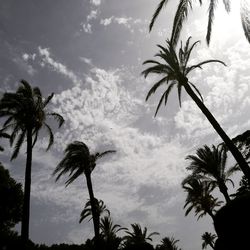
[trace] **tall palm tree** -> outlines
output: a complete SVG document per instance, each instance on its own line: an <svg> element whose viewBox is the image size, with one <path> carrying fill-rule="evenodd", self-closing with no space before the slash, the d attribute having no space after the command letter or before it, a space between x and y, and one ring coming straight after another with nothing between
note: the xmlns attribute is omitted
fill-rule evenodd
<svg viewBox="0 0 250 250"><path fill-rule="evenodd" d="M250 181L250 169L246 161L240 152L228 136L221 127L217 121L211 113L204 104L202 96L197 88L193 83L189 81L188 77L189 73L198 68L202 68L203 65L214 62L220 63L225 65L222 61L218 60L207 60L194 65L188 65L189 59L192 51L197 42L190 45L190 37L186 42L185 46L180 46L178 55L171 41L167 41L167 48L159 45L160 51L155 56L162 60L159 62L155 60L147 60L142 64L154 64L142 72L145 78L150 74L159 74L162 78L158 81L157 81L149 91L147 95L146 102L150 97L162 85L166 86L166 89L163 94L156 109L155 116L156 116L159 109L163 102L167 105L168 97L172 89L176 86L178 93L179 103L181 107L181 94L183 88L196 104L219 135L226 145L234 157L242 171L247 177Z"/></svg>
<svg viewBox="0 0 250 250"><path fill-rule="evenodd" d="M202 181L192 176L193 178L186 179L184 183L182 183L182 187L183 187L185 192L187 192L187 196L184 208L187 208L185 214L186 217L194 208L195 215L199 215L198 219L202 217L207 214L210 215L213 220L214 220L214 216L215 208L221 205L223 203L222 202L212 196L211 193L213 189L212 185L209 185L209 183L205 181Z"/></svg>
<svg viewBox="0 0 250 250"><path fill-rule="evenodd" d="M110 216L106 216L102 218L101 217L100 225L101 237L103 240L105 244L105 249L112 250L118 250L120 243L121 245L122 239L122 238L117 236L117 233L120 231L127 230L127 228L121 227L121 226L117 224L113 224L112 219L111 220Z"/></svg>
<svg viewBox="0 0 250 250"><path fill-rule="evenodd" d="M84 143L79 141L75 141L72 143L68 144L65 150L64 158L60 161L52 175L57 175L56 182L62 175L69 174L68 180L65 182L66 186L67 186L77 179L80 176L84 174L86 179L89 196L91 207L93 219L95 238L96 247L98 250L99 240L99 219L98 212L96 209L96 204L93 189L91 175L92 171L95 169L97 160L108 154L116 152L114 150L110 150L100 153L98 152L91 155L88 146Z"/></svg>
<svg viewBox="0 0 250 250"><path fill-rule="evenodd" d="M192 174L197 175L209 182L214 184L219 187L220 192L224 195L226 202L230 202L230 198L228 193L228 189L225 182L229 181L233 184L232 180L228 177L233 173L229 170L225 170L226 166L227 154L226 149L222 146L214 146L213 144L211 149L206 144L203 148L199 148L196 152L196 155L189 155L185 158L191 161L187 169L192 171Z"/></svg>
<svg viewBox="0 0 250 250"><path fill-rule="evenodd" d="M217 235L211 233L205 232L202 236L202 249L206 249L208 247L206 246L210 246L213 249L215 249L215 241L217 237Z"/></svg>
<svg viewBox="0 0 250 250"><path fill-rule="evenodd" d="M142 230L141 226L139 224L135 223L133 224L131 224L132 230L132 232L131 232L127 230L126 233L128 235L124 236L125 241L126 239L127 244L136 245L142 244L147 242L148 241L152 241L152 236L156 235L160 235L159 234L158 232L154 232L149 234L147 234L147 227L146 227Z"/></svg>
<svg viewBox="0 0 250 250"><path fill-rule="evenodd" d="M24 195L23 214L22 218L21 235L23 241L27 243L29 236L29 226L30 204L31 177L32 159L32 152L34 145L35 145L39 135L39 131L43 128L48 131L49 139L47 150L51 147L54 141L53 131L47 123L47 118L51 117L57 120L60 128L64 121L63 117L57 113L51 112L47 109L47 106L53 97L53 92L51 95L44 99L40 90L38 87L32 88L30 84L24 80L21 80L21 84L18 88L16 92L5 93L0 101L0 118L6 118L1 132L10 131L10 144L15 143L14 149L11 160L15 159L18 155L21 147L26 139L26 145L27 151L25 176Z"/></svg>
<svg viewBox="0 0 250 250"><path fill-rule="evenodd" d="M90 217L89 221L90 220L93 219L92 213L91 204L90 200L88 200L85 205L85 206L80 215L80 218L79 223L81 223L85 218ZM99 218L101 214L106 213L109 215L110 215L110 212L102 200L99 200L95 199L95 209L97 213Z"/></svg>
<svg viewBox="0 0 250 250"><path fill-rule="evenodd" d="M192 10L192 0L180 0L178 5L174 19L172 30L171 39L172 44L175 46L177 43L179 39L182 28L184 22L187 18L189 11ZM241 16L242 26L246 37L249 42L250 42L250 24L248 16L249 14L248 12L246 0L241 0ZM209 45L211 36L213 23L215 14L215 12L217 5L217 0L209 0L208 19L206 39L208 45ZM149 31L151 31L156 20L163 8L170 1L166 0L161 0L156 9L151 20L149 27ZM226 11L230 13L230 0L221 0L223 3ZM202 0L198 0L201 6L203 2Z"/></svg>
<svg viewBox="0 0 250 250"><path fill-rule="evenodd" d="M181 250L181 248L180 248L176 245L179 240L177 240L173 237L169 238L171 237L165 237L161 240L161 244L160 244L156 246L156 250Z"/></svg>

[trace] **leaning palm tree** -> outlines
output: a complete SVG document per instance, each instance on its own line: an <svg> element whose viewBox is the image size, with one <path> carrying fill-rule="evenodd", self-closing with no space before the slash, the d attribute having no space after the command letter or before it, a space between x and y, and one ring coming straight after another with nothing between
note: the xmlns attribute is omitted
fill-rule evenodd
<svg viewBox="0 0 250 250"><path fill-rule="evenodd" d="M171 237L165 237L161 240L161 244L160 244L156 246L156 250L181 250L181 248L180 248L176 245L179 241L180 240L176 240L174 237L169 238Z"/></svg>
<svg viewBox="0 0 250 250"><path fill-rule="evenodd" d="M192 0L180 0L178 5L174 19L172 30L171 41L175 47L179 39L182 28L184 22L187 18L189 11L192 10ZM246 37L249 42L250 42L250 29L249 12L246 0L241 0L241 16L242 26ZM215 13L215 11L217 7L217 0L209 0L208 19L206 39L208 45L209 45L211 37L212 29ZM156 9L151 20L149 27L149 31L151 31L154 24L157 18L165 5L167 5L168 1L169 0L161 0ZM227 12L230 12L230 0L223 0L224 7ZM202 4L202 0L198 0L200 4L201 6Z"/></svg>
<svg viewBox="0 0 250 250"><path fill-rule="evenodd" d="M95 238L96 247L98 250L99 240L99 219L98 212L96 209L96 204L93 189L91 175L92 171L95 169L97 160L108 154L116 152L114 150L110 150L100 153L98 152L91 155L88 146L84 143L79 141L75 141L69 144L66 148L64 157L57 166L52 175L57 175L56 181L63 175L68 174L69 176L68 180L65 182L66 186L67 186L77 179L80 176L84 174L86 179L89 196L91 207L93 219Z"/></svg>
<svg viewBox="0 0 250 250"><path fill-rule="evenodd" d="M208 247L206 246L210 246L213 249L215 249L215 241L217 237L217 235L211 233L205 232L202 236L202 249L206 249Z"/></svg>
<svg viewBox="0 0 250 250"><path fill-rule="evenodd" d="M161 51L154 56L160 58L161 62L154 60L147 60L142 64L154 64L142 72L145 78L150 74L159 74L162 78L156 82L147 94L146 101L155 93L157 89L161 86L166 86L166 89L163 93L161 97L158 105L156 109L155 116L157 115L159 109L163 102L167 104L169 94L174 87L176 87L178 91L178 97L180 106L181 108L181 95L183 88L196 104L219 135L226 145L234 157L239 166L243 172L247 177L250 181L250 169L246 161L240 152L231 140L205 105L201 94L195 85L188 79L188 75L194 70L198 68L201 69L203 65L214 62L220 63L225 65L222 61L218 60L208 60L192 65L188 65L191 53L194 47L198 42L196 42L190 45L190 37L186 42L185 46L180 45L179 53L177 54L176 50L171 42L172 41L167 41L167 47L165 47L158 45Z"/></svg>
<svg viewBox="0 0 250 250"><path fill-rule="evenodd" d="M225 170L226 167L227 155L226 149L222 146L217 146L212 145L212 149L206 145L204 147L200 148L196 151L196 155L188 155L185 159L190 160L189 166L188 164L187 170L191 170L193 174L213 184L219 188L220 192L224 195L226 202L230 202L230 198L228 193L228 189L225 182L230 181L233 185L233 181L229 177L232 173L231 169Z"/></svg>
<svg viewBox="0 0 250 250"><path fill-rule="evenodd" d="M190 176L190 178L186 179L184 183L182 183L182 187L183 187L185 192L187 192L187 195L185 203L184 208L187 208L185 214L186 217L194 208L195 215L199 215L198 218L199 219L205 215L209 214L214 221L214 214L217 210L215 208L221 205L223 203L220 201L218 201L218 199L213 197L211 193L213 189L212 185L205 181L202 181L198 179L193 176Z"/></svg>
<svg viewBox="0 0 250 250"><path fill-rule="evenodd" d="M37 141L39 133L42 128L46 129L49 135L49 141L47 150L51 147L54 141L52 130L47 123L47 118L51 117L55 119L59 122L59 127L61 127L64 121L63 117L57 113L51 112L47 109L47 106L53 97L53 92L51 95L44 99L40 90L38 87L32 88L29 83L24 80L21 80L21 84L18 88L16 92L5 93L0 101L0 118L6 118L1 131L3 133L9 130L10 134L10 142L11 146L15 143L11 160L15 159L18 155L22 145L26 139L26 145L27 151L25 176L24 195L23 214L22 218L21 235L23 241L27 243L29 236L29 227L30 205L31 176L32 158L32 151Z"/></svg>
<svg viewBox="0 0 250 250"><path fill-rule="evenodd" d="M79 223L81 223L85 218L90 217L89 221L90 220L93 219L92 213L91 204L90 200L88 200L85 205L85 206L80 215L80 218ZM104 213L108 213L106 214L110 215L110 212L102 200L99 200L95 199L95 209L98 216L100 219L100 215Z"/></svg>

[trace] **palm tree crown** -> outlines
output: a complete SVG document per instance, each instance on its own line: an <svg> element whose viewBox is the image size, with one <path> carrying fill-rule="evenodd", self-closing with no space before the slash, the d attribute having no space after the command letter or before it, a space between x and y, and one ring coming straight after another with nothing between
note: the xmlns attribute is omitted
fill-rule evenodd
<svg viewBox="0 0 250 250"><path fill-rule="evenodd" d="M192 44L189 43L191 38L190 36L183 47L181 43L178 55L175 50L171 41L167 40L167 48L160 45L157 45L160 49L159 53L154 56L160 58L163 62L159 62L155 60L147 60L142 64L152 64L154 65L146 69L142 73L145 78L150 74L158 74L164 77L157 81L149 91L147 95L146 100L147 101L151 95L155 93L158 88L163 85L167 86L166 90L163 94L160 100L156 110L155 115L157 115L159 109L163 102L167 105L168 97L172 89L176 86L178 92L178 96L180 107L181 105L181 95L183 87L186 89L186 85L192 88L199 96L202 101L204 101L199 91L194 84L188 81L187 77L189 73L198 68L201 69L202 65L213 62L217 62L225 65L225 63L219 60L206 60L197 64L192 65L188 65L189 60L193 49L199 40Z"/></svg>
<svg viewBox="0 0 250 250"><path fill-rule="evenodd" d="M212 196L211 193L213 189L212 185L209 185L209 183L205 181L202 181L198 179L193 176L190 176L192 177L186 179L184 183L182 183L183 189L187 192L187 196L184 208L188 207L187 208L185 215L186 216L189 214L192 209L194 209L195 215L199 214L198 219L202 217L207 214L209 214L214 220L214 212L216 211L215 208L221 205L222 202Z"/></svg>
<svg viewBox="0 0 250 250"><path fill-rule="evenodd" d="M10 140L11 146L16 140L14 151L12 155L11 159L17 158L21 145L22 145L29 130L32 132L33 141L32 143L32 147L34 146L37 140L39 133L42 128L46 129L49 135L49 142L47 147L47 151L51 147L54 141L54 137L52 131L50 127L47 123L46 118L50 116L55 119L59 122L59 127L61 127L64 121L63 117L57 113L48 111L47 106L53 97L53 93L49 96L47 98L43 99L41 91L38 87L32 88L29 83L24 80L21 80L21 84L15 93L10 93L8 92L4 94L0 102L0 117L7 117L7 118L3 125L1 132L11 130Z"/></svg>
<svg viewBox="0 0 250 250"><path fill-rule="evenodd" d="M181 250L181 248L180 248L176 245L179 241L180 240L176 240L174 237L169 238L171 237L165 237L161 240L161 244L160 244L156 246L156 250Z"/></svg>
<svg viewBox="0 0 250 250"><path fill-rule="evenodd" d="M227 153L225 147L221 146L214 146L213 144L211 149L206 144L204 147L200 148L196 151L196 155L189 155L185 158L191 161L186 170L191 170L193 175L200 176L198 177L204 179L214 185L219 187L220 190L224 196L227 202L231 201L230 200L225 182L229 181L233 184L232 180L228 178L233 172L230 170L225 171L227 158Z"/></svg>
<svg viewBox="0 0 250 250"><path fill-rule="evenodd" d="M142 230L141 226L139 224L135 223L133 224L131 224L132 230L132 232L128 231L128 230L126 231L127 235L123 238L130 244L140 244L144 243L148 241L152 241L152 236L156 235L160 235L159 234L158 232L154 232L147 235L147 229L146 227Z"/></svg>
<svg viewBox="0 0 250 250"><path fill-rule="evenodd" d="M81 223L85 218L90 217L89 221L90 220L93 218L91 206L91 204L90 200L88 200L85 205L85 206L80 215L80 218L79 223ZM102 200L99 200L95 199L95 209L100 217L101 214L106 213L109 215L110 215L110 212Z"/></svg>
<svg viewBox="0 0 250 250"><path fill-rule="evenodd" d="M203 241L202 245L202 249L206 249L208 245L213 249L214 249L215 240L217 237L216 235L211 233L205 232L202 236L202 241Z"/></svg>

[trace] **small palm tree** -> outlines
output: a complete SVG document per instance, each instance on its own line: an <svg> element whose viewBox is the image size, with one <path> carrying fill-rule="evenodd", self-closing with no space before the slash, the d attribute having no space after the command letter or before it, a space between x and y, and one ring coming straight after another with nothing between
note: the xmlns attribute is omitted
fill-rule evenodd
<svg viewBox="0 0 250 250"><path fill-rule="evenodd" d="M181 248L179 248L176 244L180 241L173 238L175 237L165 237L161 240L161 244L160 244L156 246L156 250L181 250Z"/></svg>
<svg viewBox="0 0 250 250"><path fill-rule="evenodd" d="M89 221L90 220L93 219L92 212L91 204L90 200L88 200L85 205L85 206L80 215L80 218L79 223L81 223L85 218L90 217ZM110 215L110 211L107 208L103 201L101 200L97 201L99 200L95 199L95 206L96 214L97 212L99 219L101 214L106 213L109 215Z"/></svg>
<svg viewBox="0 0 250 250"><path fill-rule="evenodd" d="M215 241L217 237L217 235L211 233L205 232L202 236L202 241L203 241L202 245L202 249L206 249L208 247L206 246L210 246L213 249L215 249Z"/></svg>
<svg viewBox="0 0 250 250"><path fill-rule="evenodd" d="M190 37L186 42L185 46L180 46L178 55L171 41L167 41L167 47L165 47L158 45L160 52L154 55L162 60L159 62L155 60L147 60L142 64L154 64L142 72L145 78L150 74L159 74L162 78L154 84L147 94L146 101L150 98L151 95L155 93L157 89L161 86L166 86L166 89L163 93L156 109L155 116L156 116L160 107L163 102L166 106L168 99L168 97L173 88L176 87L178 91L178 96L180 107L181 105L181 95L183 88L196 104L221 138L234 157L239 166L243 172L247 177L250 181L250 169L246 161L240 152L231 140L211 113L204 104L202 96L197 88L193 83L189 81L188 77L189 73L195 69L200 68L201 69L203 65L214 62L220 63L225 65L222 61L216 60L207 60L194 65L188 65L189 59L192 51L197 42L190 45Z"/></svg>
<svg viewBox="0 0 250 250"><path fill-rule="evenodd" d="M113 224L112 219L111 220L110 216L106 216L102 218L101 217L100 225L101 237L105 244L105 249L110 250L118 250L119 247L122 241L122 238L117 236L117 233L120 231L127 230L127 228L121 227L121 226L117 224Z"/></svg>
<svg viewBox="0 0 250 250"><path fill-rule="evenodd" d="M159 234L158 232L154 232L147 235L147 227L146 227L142 230L141 226L139 224L135 223L133 224L131 224L132 230L132 232L131 232L127 230L126 233L127 234L124 238L127 244L136 245L142 244L147 242L148 241L152 241L152 236L156 235L160 235Z"/></svg>
<svg viewBox="0 0 250 250"><path fill-rule="evenodd" d="M171 38L171 42L175 45L177 44L184 21L188 18L189 10L192 10L192 0L179 0L179 2L176 13L174 19ZM212 30L213 22L217 5L217 1L215 0L209 0L208 19L206 39L208 45L210 41ZM244 2L247 0L241 0L241 16L242 26L245 33L246 38L250 43L249 21L248 16L249 14L247 8L246 10L246 5ZM161 0L156 9L151 20L149 27L149 31L151 31L154 24L156 20L163 8L168 2L168 0ZM224 7L227 12L230 12L230 0L223 0ZM199 0L200 5L202 5L202 0Z"/></svg>
<svg viewBox="0 0 250 250"><path fill-rule="evenodd" d="M186 217L194 208L195 215L199 215L198 219L202 217L207 214L210 215L213 220L214 220L214 212L216 212L215 208L221 205L223 203L222 202L212 196L211 193L214 187L207 182L206 181L202 181L193 176L190 176L190 178L186 178L184 183L182 183L182 187L183 187L185 192L187 192L187 196L184 208L187 208L185 214Z"/></svg>
<svg viewBox="0 0 250 250"><path fill-rule="evenodd" d="M47 150L51 147L54 141L53 131L47 123L47 118L51 117L57 120L60 128L64 121L63 117L57 113L47 110L47 106L53 97L53 92L51 95L44 99L40 90L38 87L32 88L29 83L24 80L21 80L21 84L18 88L16 92L5 93L0 101L0 118L6 118L1 131L3 133L10 130L10 142L11 146L15 143L14 149L11 160L15 159L18 155L21 147L26 139L27 152L25 176L24 195L23 213L21 231L22 241L27 242L29 237L29 227L30 205L31 176L32 158L32 151L38 139L39 133L42 128L46 129L49 135L49 141Z"/></svg>
<svg viewBox="0 0 250 250"><path fill-rule="evenodd" d="M96 244L96 248L98 249L99 241L99 219L98 212L96 209L96 200L94 196L91 175L92 171L95 169L97 160L108 154L116 152L114 150L110 150L100 153L98 152L91 155L88 147L85 143L78 141L74 141L76 142L71 143L66 147L65 152L64 158L60 161L52 175L57 175L56 180L59 180L62 175L68 174L69 176L68 180L65 182L66 186L67 186L77 179L80 176L84 174L86 179L89 196L91 207L92 212Z"/></svg>
<svg viewBox="0 0 250 250"><path fill-rule="evenodd" d="M213 144L211 149L206 144L204 147L200 148L196 151L196 155L189 155L185 158L190 161L190 163L186 170L191 170L194 175L204 179L210 183L214 185L219 187L220 192L224 195L226 202L230 202L230 199L225 182L230 181L233 185L233 181L228 177L233 173L229 170L225 170L226 167L227 155L225 148L222 146L214 146Z"/></svg>

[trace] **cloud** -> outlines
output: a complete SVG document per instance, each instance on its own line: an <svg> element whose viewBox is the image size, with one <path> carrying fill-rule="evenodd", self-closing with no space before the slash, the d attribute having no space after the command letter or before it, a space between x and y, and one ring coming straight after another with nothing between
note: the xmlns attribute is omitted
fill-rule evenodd
<svg viewBox="0 0 250 250"><path fill-rule="evenodd" d="M147 23L146 19L144 22L142 19L135 19L131 17L118 17L112 16L110 17L101 19L100 22L100 24L104 26L108 26L112 24L112 23L115 24L121 25L125 27L131 31L129 32L134 32L135 25L139 27L139 31L144 32L144 29L141 28L141 25L145 25Z"/></svg>
<svg viewBox="0 0 250 250"><path fill-rule="evenodd" d="M24 60L23 56L22 58L18 57L17 57L13 59L13 63L14 61L21 69L25 71L31 76L33 76L36 72L36 71L32 65L31 65L25 60Z"/></svg>
<svg viewBox="0 0 250 250"><path fill-rule="evenodd" d="M101 4L101 0L90 0L91 4L95 5L96 6L102 5Z"/></svg>
<svg viewBox="0 0 250 250"><path fill-rule="evenodd" d="M87 21L89 21L93 19L96 19L97 17L97 10L92 10L89 14L88 16L87 14Z"/></svg>
<svg viewBox="0 0 250 250"><path fill-rule="evenodd" d="M58 73L63 75L68 78L75 84L81 84L81 81L75 73L67 68L65 65L53 59L50 52L49 48L43 48L39 46L38 49L38 51L42 61L40 64L42 66L48 65L51 68Z"/></svg>

